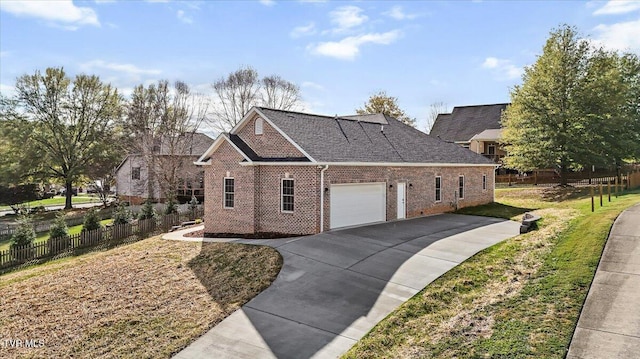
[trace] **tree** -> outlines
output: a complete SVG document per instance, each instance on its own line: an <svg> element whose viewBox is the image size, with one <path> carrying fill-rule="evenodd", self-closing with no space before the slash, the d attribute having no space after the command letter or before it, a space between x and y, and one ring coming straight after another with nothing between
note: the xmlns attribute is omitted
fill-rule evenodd
<svg viewBox="0 0 640 359"><path fill-rule="evenodd" d="M230 73L227 77L223 77L214 82L212 86L215 94L214 112L215 116L213 125L219 130L227 131L234 127L253 106L263 106L283 110L291 110L301 105L300 87L276 75L268 76L260 79L258 72L251 67L247 66Z"/></svg>
<svg viewBox="0 0 640 359"><path fill-rule="evenodd" d="M186 175L196 176L193 174L185 174L182 164L185 160L184 154L190 154L195 134L206 117L208 109L208 103L202 96L192 93L188 85L179 81L175 82L172 89L167 81L160 81L147 87L140 85L135 88L127 108L127 114L120 126L127 135L126 146L127 152L142 156L147 172L146 182L142 186L146 186L149 198L153 198L156 185L166 199L175 201L178 182Z"/></svg>
<svg viewBox="0 0 640 359"><path fill-rule="evenodd" d="M628 70L633 69L633 59L627 69L623 64L629 56L621 57L615 53L593 48L587 40L581 39L576 29L569 26L564 26L552 32L535 64L525 68L522 85L515 86L511 92L511 104L503 114L502 125L504 129L502 140L509 155L505 158L506 166L524 171L540 168L555 168L559 171L562 185L566 185L568 172L593 165L612 166L624 158L634 155L629 142L637 141L640 128L637 120L633 121L632 108L638 108L638 97L633 98L631 79L638 78L638 74L624 74Z"/></svg>
<svg viewBox="0 0 640 359"><path fill-rule="evenodd" d="M429 107L429 111L425 128L426 133L430 133L431 130L439 114L450 113L448 106L445 102L439 101L432 103Z"/></svg>
<svg viewBox="0 0 640 359"><path fill-rule="evenodd" d="M19 78L16 83L17 98L25 119L15 118L8 120L16 133L13 141L20 141L20 162L29 166L23 176L35 178L56 178L65 184L66 191L65 209L71 209L72 184L93 168L98 167L100 157L107 151L110 144L113 123L121 115L121 98L117 91L107 84L102 83L97 76L77 75L73 80L68 77L62 68L47 68L44 75L37 71L32 75L25 75Z"/></svg>
<svg viewBox="0 0 640 359"><path fill-rule="evenodd" d="M360 115L381 113L392 117L410 126L415 127L416 123L416 119L410 117L398 106L396 97L389 96L385 91L381 91L372 95L367 102L364 103L364 107L356 109L356 113Z"/></svg>

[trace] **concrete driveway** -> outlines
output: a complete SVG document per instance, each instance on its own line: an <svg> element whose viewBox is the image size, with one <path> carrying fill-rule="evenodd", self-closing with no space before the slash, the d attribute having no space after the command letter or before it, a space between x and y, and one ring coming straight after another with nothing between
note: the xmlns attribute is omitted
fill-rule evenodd
<svg viewBox="0 0 640 359"><path fill-rule="evenodd" d="M492 218L462 215L444 214L440 215L327 232L313 236L265 241L225 240L233 242L271 245L280 252L284 260L283 268L272 285L178 354L174 358L334 358L344 353L370 330L373 326L435 279L479 251L519 233L519 223ZM177 239L175 234L164 238Z"/></svg>

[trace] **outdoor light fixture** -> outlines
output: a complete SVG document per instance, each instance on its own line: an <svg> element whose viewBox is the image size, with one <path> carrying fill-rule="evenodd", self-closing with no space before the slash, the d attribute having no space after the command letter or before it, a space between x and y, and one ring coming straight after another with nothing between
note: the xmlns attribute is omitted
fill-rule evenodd
<svg viewBox="0 0 640 359"><path fill-rule="evenodd" d="M327 187L325 187L324 191L327 192L329 191L329 188Z"/></svg>
<svg viewBox="0 0 640 359"><path fill-rule="evenodd" d="M389 188L393 188L393 184L391 184L390 183Z"/></svg>

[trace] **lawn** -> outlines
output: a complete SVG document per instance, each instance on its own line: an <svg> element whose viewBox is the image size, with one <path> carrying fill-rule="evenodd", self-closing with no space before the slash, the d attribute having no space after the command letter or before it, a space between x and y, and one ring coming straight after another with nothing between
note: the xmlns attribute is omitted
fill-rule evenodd
<svg viewBox="0 0 640 359"><path fill-rule="evenodd" d="M43 242L49 239L49 231L46 232L38 233L36 238L34 242L35 243ZM11 239L6 239L4 240L0 240L0 251L9 249L11 244ZM69 227L69 235L74 235L80 233L82 229L83 225L78 225L76 226ZM110 219L106 219L101 221L100 220L101 225L105 225L110 223L114 220Z"/></svg>
<svg viewBox="0 0 640 359"><path fill-rule="evenodd" d="M32 208L40 206L65 206L65 197L61 196L56 196L51 198L22 203L27 207ZM95 203L101 202L97 196L72 196L72 204ZM0 211L10 211L12 210L10 206L0 206Z"/></svg>
<svg viewBox="0 0 640 359"><path fill-rule="evenodd" d="M640 202L640 190L623 195L600 208L596 197L596 211L592 214L587 190L573 189L566 190L530 188L497 190L494 204L465 209L460 212L518 219L525 210L534 210L543 217L538 230L512 238L479 253L436 280L377 325L343 357L350 358L406 358L410 357L431 358L563 358L569 345L574 329L613 221L622 210Z"/></svg>
<svg viewBox="0 0 640 359"><path fill-rule="evenodd" d="M0 276L0 338L36 339L45 341L43 347L18 349L0 348L3 358L79 357L84 358L102 357L109 358L145 358L168 357L182 349L264 289L274 280L282 264L281 256L273 249L267 247L220 243L203 243L167 241L155 237L107 251L54 261L32 268Z"/></svg>

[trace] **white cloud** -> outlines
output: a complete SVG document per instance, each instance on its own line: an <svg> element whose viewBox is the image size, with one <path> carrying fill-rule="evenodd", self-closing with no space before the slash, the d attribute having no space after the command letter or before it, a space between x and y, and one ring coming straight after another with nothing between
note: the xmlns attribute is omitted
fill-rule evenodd
<svg viewBox="0 0 640 359"><path fill-rule="evenodd" d="M356 6L350 6L343 6L336 9L330 12L331 22L337 26L333 31L338 33L346 31L362 24L368 20L368 17L362 13L364 10Z"/></svg>
<svg viewBox="0 0 640 359"><path fill-rule="evenodd" d="M156 69L143 69L131 64L110 63L102 60L95 60L82 64L81 67L86 70L103 69L119 72L125 73L131 75L157 75L161 73L161 71Z"/></svg>
<svg viewBox="0 0 640 359"><path fill-rule="evenodd" d="M15 95L16 94L16 90L14 86L3 84L0 83L0 93L4 96L10 97Z"/></svg>
<svg viewBox="0 0 640 359"><path fill-rule="evenodd" d="M310 81L306 81L301 84L302 89L303 88L306 88L315 90L324 91L324 87L321 85Z"/></svg>
<svg viewBox="0 0 640 359"><path fill-rule="evenodd" d="M260 3L265 6L273 6L275 5L275 1L273 0L259 0Z"/></svg>
<svg viewBox="0 0 640 359"><path fill-rule="evenodd" d="M523 72L522 68L516 66L509 60L505 59L501 59L494 57L487 57L483 63L481 67L492 70L495 73L499 75L501 79L510 79L508 80L519 78Z"/></svg>
<svg viewBox="0 0 640 359"><path fill-rule="evenodd" d="M177 18L181 21L188 24L192 24L193 23L193 19L191 17L187 16L183 10L178 10L177 13Z"/></svg>
<svg viewBox="0 0 640 359"><path fill-rule="evenodd" d="M592 15L615 15L624 14L640 10L640 2L636 0L613 0L607 2L604 6L596 10Z"/></svg>
<svg viewBox="0 0 640 359"><path fill-rule="evenodd" d="M404 12L402 6L394 6L388 11L384 13L383 14L397 20L403 20L407 19L409 20L418 17L418 15L416 14L408 14Z"/></svg>
<svg viewBox="0 0 640 359"><path fill-rule="evenodd" d="M398 29L383 33L371 33L347 37L339 41L322 42L316 45L314 44L309 45L307 49L311 50L314 54L331 57L343 60L354 60L360 51L360 47L368 43L387 45L396 41L402 34Z"/></svg>
<svg viewBox="0 0 640 359"><path fill-rule="evenodd" d="M305 36L313 35L317 32L316 29L315 24L316 23L312 22L307 25L300 26L296 27L290 32L290 36L293 38L297 38Z"/></svg>
<svg viewBox="0 0 640 359"><path fill-rule="evenodd" d="M70 30L74 30L83 25L101 26L97 15L94 10L88 7L78 7L70 0L61 0L59 1L0 1L0 10L19 16L32 17L42 19L48 21L53 25L61 26Z"/></svg>
<svg viewBox="0 0 640 359"><path fill-rule="evenodd" d="M607 48L615 50L628 50L635 51L636 53L640 52L640 18L638 20L607 25L602 24L595 27L594 29L598 34L595 39L596 44L599 44Z"/></svg>

